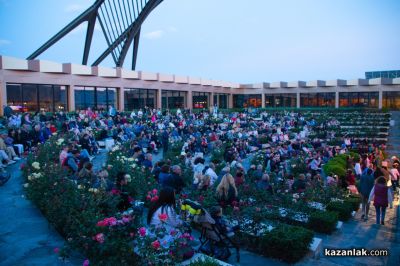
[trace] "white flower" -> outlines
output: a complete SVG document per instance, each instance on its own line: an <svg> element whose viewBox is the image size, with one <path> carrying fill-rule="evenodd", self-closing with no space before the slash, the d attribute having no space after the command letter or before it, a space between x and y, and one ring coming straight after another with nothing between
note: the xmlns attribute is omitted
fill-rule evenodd
<svg viewBox="0 0 400 266"><path fill-rule="evenodd" d="M31 175L29 175L28 178L29 181L31 181L35 178Z"/></svg>
<svg viewBox="0 0 400 266"><path fill-rule="evenodd" d="M136 164L132 164L131 166L133 169L136 168Z"/></svg>
<svg viewBox="0 0 400 266"><path fill-rule="evenodd" d="M131 182L131 176L128 174L126 174L125 177L127 181L127 182Z"/></svg>
<svg viewBox="0 0 400 266"><path fill-rule="evenodd" d="M63 140L65 139L61 138L57 140L57 145L63 145L61 144L65 141Z"/></svg>
<svg viewBox="0 0 400 266"><path fill-rule="evenodd" d="M29 183L25 183L23 186L26 188L30 187L29 186Z"/></svg>
<svg viewBox="0 0 400 266"><path fill-rule="evenodd" d="M33 162L32 165L32 167L38 170L40 169L40 163L38 162Z"/></svg>
<svg viewBox="0 0 400 266"><path fill-rule="evenodd" d="M134 162L134 158L128 158L128 161L132 162L133 160Z"/></svg>
<svg viewBox="0 0 400 266"><path fill-rule="evenodd" d="M83 189L83 186L82 185L78 185L77 189L78 188L79 189Z"/></svg>

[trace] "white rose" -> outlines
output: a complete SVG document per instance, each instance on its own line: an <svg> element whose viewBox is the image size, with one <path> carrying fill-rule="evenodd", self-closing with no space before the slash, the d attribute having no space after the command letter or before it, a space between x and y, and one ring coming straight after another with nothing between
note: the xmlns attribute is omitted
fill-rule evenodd
<svg viewBox="0 0 400 266"><path fill-rule="evenodd" d="M29 186L29 183L25 183L23 186L26 188L30 187Z"/></svg>

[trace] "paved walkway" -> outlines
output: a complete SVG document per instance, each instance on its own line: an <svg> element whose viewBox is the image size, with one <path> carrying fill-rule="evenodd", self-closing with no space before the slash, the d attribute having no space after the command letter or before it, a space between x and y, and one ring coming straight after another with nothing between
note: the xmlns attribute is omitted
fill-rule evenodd
<svg viewBox="0 0 400 266"><path fill-rule="evenodd" d="M54 252L54 248L64 246L64 239L51 227L46 219L33 203L25 198L24 194L22 173L19 168L19 164L15 164L6 168L12 176L8 182L0 188L0 204L1 208L0 223L0 265L19 266L27 265L31 266L56 265L81 265L81 262L76 264L61 261Z"/></svg>

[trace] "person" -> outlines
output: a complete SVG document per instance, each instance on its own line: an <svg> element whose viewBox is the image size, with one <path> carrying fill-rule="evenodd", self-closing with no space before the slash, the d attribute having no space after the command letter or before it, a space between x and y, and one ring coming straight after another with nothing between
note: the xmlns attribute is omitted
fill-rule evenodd
<svg viewBox="0 0 400 266"><path fill-rule="evenodd" d="M204 174L209 176L210 178L210 184L208 185L213 186L216 181L217 181L218 177L218 176L215 171L216 168L214 163L209 163L209 167L205 172Z"/></svg>
<svg viewBox="0 0 400 266"><path fill-rule="evenodd" d="M116 115L116 111L114 107L111 105L110 104L108 114L109 116L114 117Z"/></svg>
<svg viewBox="0 0 400 266"><path fill-rule="evenodd" d="M78 176L79 182L81 182L86 183L91 185L95 184L96 180L96 177L94 173L93 172L93 164L90 162L86 162L83 166L83 168L78 172Z"/></svg>
<svg viewBox="0 0 400 266"><path fill-rule="evenodd" d="M368 216L369 210L370 205L368 201L369 200L369 196L374 185L374 179L373 170L369 168L366 168L361 176L360 181L360 191L362 198L362 214L361 219L363 219L366 221L368 220Z"/></svg>
<svg viewBox="0 0 400 266"><path fill-rule="evenodd" d="M166 155L167 151L168 153L169 137L169 133L167 129L163 130L163 131L161 136L163 149L164 153L162 154Z"/></svg>
<svg viewBox="0 0 400 266"><path fill-rule="evenodd" d="M304 191L306 189L306 185L305 176L304 174L300 174L297 179L293 184L292 187L292 191L296 193L300 193Z"/></svg>
<svg viewBox="0 0 400 266"><path fill-rule="evenodd" d="M175 193L173 189L169 187L165 187L160 190L158 199L150 208L148 212L147 221L147 225L159 226L165 224L168 229L174 229L179 226L183 225L182 221L179 217L175 210L176 206ZM166 214L167 216L166 220L160 218L161 214ZM168 232L171 230L167 230Z"/></svg>
<svg viewBox="0 0 400 266"><path fill-rule="evenodd" d="M178 165L173 165L171 168L171 173L169 177L165 183L167 184L165 185L172 187L175 191L176 193L180 193L181 191L185 186L185 184L182 177L182 170L180 166Z"/></svg>
<svg viewBox="0 0 400 266"><path fill-rule="evenodd" d="M223 205L230 204L237 199L238 195L237 189L235 185L235 181L232 175L228 173L223 176L221 181L217 187L216 189L217 197L219 200Z"/></svg>
<svg viewBox="0 0 400 266"><path fill-rule="evenodd" d="M167 186L172 183L171 180L170 170L170 166L169 165L165 163L165 164L161 166L160 172L158 176L158 181L160 185L164 187Z"/></svg>
<svg viewBox="0 0 400 266"><path fill-rule="evenodd" d="M264 173L261 179L257 183L257 188L260 190L264 190L264 191L266 190L271 192L272 190L272 188L270 184L269 179L270 179L268 174L266 173Z"/></svg>
<svg viewBox="0 0 400 266"><path fill-rule="evenodd" d="M141 164L141 165L150 170L153 168L152 158L152 154L150 153L146 153L144 157L144 159Z"/></svg>
<svg viewBox="0 0 400 266"><path fill-rule="evenodd" d="M374 200L374 204L376 211L376 224L379 224L384 225L384 224L386 209L388 205L392 200L392 195L387 186L386 178L383 175L376 180L376 183L372 189L370 193L370 194L368 202L369 203Z"/></svg>
<svg viewBox="0 0 400 266"><path fill-rule="evenodd" d="M11 161L16 161L20 160L20 159L15 152L14 148L11 146L7 146L5 143L5 139L7 138L8 134L8 132L7 131L4 131L0 132L0 150L5 151L3 152L7 153L8 159L9 157Z"/></svg>
<svg viewBox="0 0 400 266"><path fill-rule="evenodd" d="M65 166L69 171L73 173L77 173L79 170L79 159L80 154L78 150L72 150L72 152L69 152L67 156L64 160L62 164L62 166Z"/></svg>
<svg viewBox="0 0 400 266"><path fill-rule="evenodd" d="M120 197L120 201L117 205L118 210L122 212L125 211L131 207L129 194L128 193L125 188L128 183L127 174L121 171L117 173L116 182L116 186L115 186L117 193Z"/></svg>
<svg viewBox="0 0 400 266"><path fill-rule="evenodd" d="M393 167L390 169L392 182L393 192L396 192L396 190L399 185L400 174L397 168L399 167L399 165L396 161L394 164L393 162Z"/></svg>
<svg viewBox="0 0 400 266"><path fill-rule="evenodd" d="M213 219L214 219L215 223L215 225L218 231L224 234L228 234L236 232L238 229L239 231L239 225L238 225L231 227L230 227L225 219L224 220L223 213L223 209L220 207L222 206L213 206L210 210L210 214Z"/></svg>

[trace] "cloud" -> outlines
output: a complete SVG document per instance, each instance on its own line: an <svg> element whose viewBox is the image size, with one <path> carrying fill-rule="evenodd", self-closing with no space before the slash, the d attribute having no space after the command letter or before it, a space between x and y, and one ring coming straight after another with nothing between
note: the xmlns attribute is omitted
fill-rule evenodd
<svg viewBox="0 0 400 266"><path fill-rule="evenodd" d="M11 44L11 41L4 39L0 39L0 46L3 46Z"/></svg>
<svg viewBox="0 0 400 266"><path fill-rule="evenodd" d="M66 6L64 10L64 11L70 13L70 12L74 12L83 11L84 10L84 6L77 4L71 4L67 6Z"/></svg>
<svg viewBox="0 0 400 266"><path fill-rule="evenodd" d="M155 31L149 32L144 35L144 38L152 40L163 38L161 37L163 36L165 32L162 30L157 30Z"/></svg>

